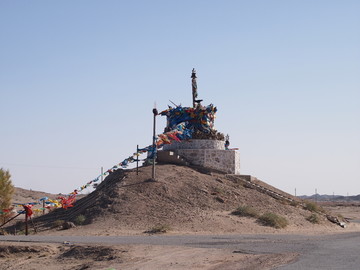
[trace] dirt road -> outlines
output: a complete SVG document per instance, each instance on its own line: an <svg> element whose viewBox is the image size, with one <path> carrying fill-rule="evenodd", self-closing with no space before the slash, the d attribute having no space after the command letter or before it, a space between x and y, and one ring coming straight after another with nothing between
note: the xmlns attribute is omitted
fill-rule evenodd
<svg viewBox="0 0 360 270"><path fill-rule="evenodd" d="M277 254L299 254L296 261L284 266L279 266L277 269L357 269L360 264L360 247L358 244L360 240L360 233L342 233L331 235L278 235L220 235L216 236L196 235L187 235L169 236L161 235L139 236L120 236L116 237L112 236L70 236L1 236L0 240L12 242L23 241L35 243L59 243L70 242L70 244L91 244L116 246L131 245L163 246L194 248L209 249L220 249L230 251L234 254L271 255Z"/></svg>

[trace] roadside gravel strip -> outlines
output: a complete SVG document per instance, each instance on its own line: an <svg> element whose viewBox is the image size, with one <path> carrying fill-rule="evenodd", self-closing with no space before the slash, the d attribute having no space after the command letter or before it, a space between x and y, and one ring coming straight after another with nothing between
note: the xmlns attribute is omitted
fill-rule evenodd
<svg viewBox="0 0 360 270"><path fill-rule="evenodd" d="M324 235L267 235L188 235L169 236L161 235L139 236L38 236L34 235L28 236L1 236L0 241L21 242L88 244L119 245L160 245L183 246L203 248L208 248L231 249L234 253L255 254L280 254L297 253L300 255L298 260L291 264L275 268L278 269L343 269L359 269L360 261L360 244L360 233L340 233L342 234Z"/></svg>

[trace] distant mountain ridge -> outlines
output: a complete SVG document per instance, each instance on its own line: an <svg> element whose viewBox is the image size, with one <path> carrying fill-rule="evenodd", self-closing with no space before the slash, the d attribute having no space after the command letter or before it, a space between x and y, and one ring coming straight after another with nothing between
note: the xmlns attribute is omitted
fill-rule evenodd
<svg viewBox="0 0 360 270"><path fill-rule="evenodd" d="M318 194L314 194L310 196L305 195L299 196L298 196L299 198L307 200L320 201L335 201L339 202L348 201L360 201L360 194L358 195L352 196L334 195L328 195L324 194L322 195Z"/></svg>

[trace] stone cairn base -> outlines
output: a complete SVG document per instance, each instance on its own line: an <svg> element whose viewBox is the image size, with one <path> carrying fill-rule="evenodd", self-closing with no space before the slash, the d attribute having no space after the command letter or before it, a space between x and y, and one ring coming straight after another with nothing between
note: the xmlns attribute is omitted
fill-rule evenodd
<svg viewBox="0 0 360 270"><path fill-rule="evenodd" d="M168 145L164 145L162 152L176 152L174 153L186 159L190 163L195 165L218 170L230 174L240 174L240 156L239 152L231 150L225 150L224 141L214 140L192 139L192 140L180 142L175 142ZM167 156L162 153L162 157Z"/></svg>

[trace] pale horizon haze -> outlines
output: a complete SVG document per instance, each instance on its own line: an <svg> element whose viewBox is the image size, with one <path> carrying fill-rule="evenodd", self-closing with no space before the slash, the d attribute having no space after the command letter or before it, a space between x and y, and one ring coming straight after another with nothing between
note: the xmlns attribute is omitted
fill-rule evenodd
<svg viewBox="0 0 360 270"><path fill-rule="evenodd" d="M191 69L196 68L198 79L198 93L203 105L214 104L218 108L215 129L230 136L230 147L240 148L241 174L250 174L286 192L299 195L323 194L360 195L360 1L311 0L197 1L121 1L84 1L0 1L0 124L0 167L10 171L14 186L54 193L68 193L98 176L102 166L106 170L133 154L137 144L142 148L152 143L152 111L155 101L158 111L165 110L171 101L184 106L191 106ZM162 133L166 120L159 116L157 120L157 134Z"/></svg>

